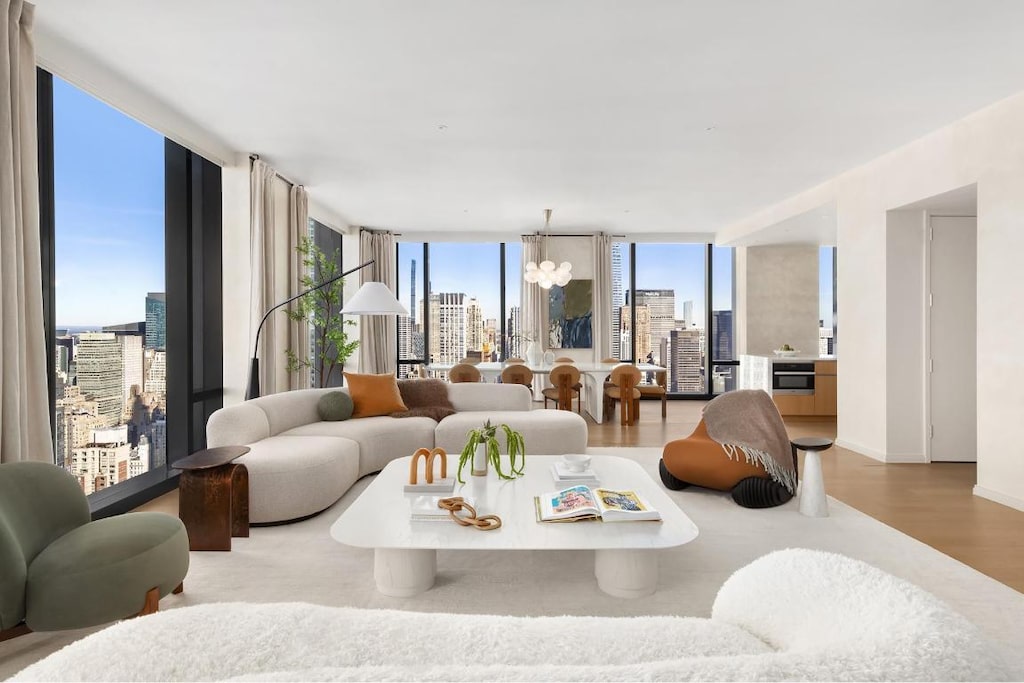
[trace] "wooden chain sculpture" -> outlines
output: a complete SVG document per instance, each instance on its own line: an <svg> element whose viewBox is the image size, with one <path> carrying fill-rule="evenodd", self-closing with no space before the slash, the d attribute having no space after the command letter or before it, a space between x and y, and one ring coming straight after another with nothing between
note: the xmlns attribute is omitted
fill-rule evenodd
<svg viewBox="0 0 1024 683"><path fill-rule="evenodd" d="M438 502L438 507L447 510L452 520L463 526L472 526L479 530L486 531L500 528L502 524L501 519L496 515L491 514L478 517L476 510L461 497L441 498ZM463 510L469 510L469 517L459 517L456 513Z"/></svg>

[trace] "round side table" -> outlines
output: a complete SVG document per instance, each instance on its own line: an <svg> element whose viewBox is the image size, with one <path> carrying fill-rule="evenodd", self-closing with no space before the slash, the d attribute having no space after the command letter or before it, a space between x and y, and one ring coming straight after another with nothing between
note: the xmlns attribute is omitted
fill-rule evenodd
<svg viewBox="0 0 1024 683"><path fill-rule="evenodd" d="M825 517L829 516L826 493L824 485L819 452L829 449L833 446L833 440L822 437L802 437L790 441L795 460L797 450L803 450L805 454L803 475L800 479L799 490L799 510L802 515L814 517Z"/></svg>

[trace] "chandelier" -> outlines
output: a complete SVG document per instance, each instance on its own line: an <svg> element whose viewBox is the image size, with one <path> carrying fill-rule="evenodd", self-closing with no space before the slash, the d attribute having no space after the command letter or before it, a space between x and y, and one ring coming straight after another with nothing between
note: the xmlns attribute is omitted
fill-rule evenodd
<svg viewBox="0 0 1024 683"><path fill-rule="evenodd" d="M524 275L525 282L538 284L545 289L550 289L553 285L564 286L572 279L571 269L572 265L565 260L556 266L552 261L547 258L548 234L552 209L545 209L544 259L539 265L532 260L527 263Z"/></svg>

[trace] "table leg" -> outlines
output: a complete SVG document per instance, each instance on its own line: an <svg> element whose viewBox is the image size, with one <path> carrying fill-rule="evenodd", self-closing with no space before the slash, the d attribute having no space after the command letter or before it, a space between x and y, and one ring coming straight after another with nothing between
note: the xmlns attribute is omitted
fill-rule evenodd
<svg viewBox="0 0 1024 683"><path fill-rule="evenodd" d="M232 537L249 537L249 492L247 468L242 464L235 464L231 480L231 509Z"/></svg>
<svg viewBox="0 0 1024 683"><path fill-rule="evenodd" d="M647 596L655 592L658 578L658 558L655 550L639 550L597 549L595 553L595 575L601 590L610 595L623 598L635 598Z"/></svg>
<svg viewBox="0 0 1024 683"><path fill-rule="evenodd" d="M374 576L378 592L393 597L410 597L430 589L434 584L436 573L436 550L428 549L412 549L376 548L374 556Z"/></svg>
<svg viewBox="0 0 1024 683"><path fill-rule="evenodd" d="M800 483L800 491L799 510L802 515L814 517L825 517L829 516L826 492L824 486L820 457L818 451L805 451L803 476Z"/></svg>

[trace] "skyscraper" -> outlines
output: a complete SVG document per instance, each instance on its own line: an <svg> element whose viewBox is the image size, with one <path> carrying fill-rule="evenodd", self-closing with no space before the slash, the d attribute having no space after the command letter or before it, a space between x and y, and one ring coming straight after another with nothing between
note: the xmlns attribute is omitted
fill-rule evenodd
<svg viewBox="0 0 1024 683"><path fill-rule="evenodd" d="M661 341L669 336L670 332L675 328L675 306L674 289L650 289L635 291L635 305L640 306L645 306L649 309L650 319L650 337L645 346L654 352L653 360L655 364L664 365L664 360L661 356ZM637 360L641 361L647 359L639 352L642 340L637 336ZM639 332L640 326L639 319L637 325Z"/></svg>
<svg viewBox="0 0 1024 683"><path fill-rule="evenodd" d="M147 350L145 353L145 375L144 380L146 392L158 395L163 399L166 397L166 352L162 350ZM160 405L166 405L162 399Z"/></svg>
<svg viewBox="0 0 1024 683"><path fill-rule="evenodd" d="M430 361L437 363L457 363L467 355L467 304L472 299L463 293L442 293L430 293Z"/></svg>
<svg viewBox="0 0 1024 683"><path fill-rule="evenodd" d="M526 345L522 339L521 320L521 308L518 306L512 306L509 310L509 317L507 321L506 330L507 341L505 350L506 358L523 358L526 350Z"/></svg>
<svg viewBox="0 0 1024 683"><path fill-rule="evenodd" d="M622 350L621 308L625 303L623 275L623 243L612 243L612 331L611 350L612 357L622 360Z"/></svg>
<svg viewBox="0 0 1024 683"><path fill-rule="evenodd" d="M97 403L98 413L103 426L112 427L120 422L124 405L123 350L114 333L82 333L79 337L78 351L76 355L77 377L77 385L85 396Z"/></svg>
<svg viewBox="0 0 1024 683"><path fill-rule="evenodd" d="M712 360L733 360L733 310L721 310L712 312L711 344L710 352Z"/></svg>
<svg viewBox="0 0 1024 683"><path fill-rule="evenodd" d="M636 307L636 352L635 361L645 363L652 350L651 345L652 336L651 329L650 308L644 304ZM621 323L620 330L620 348L628 355L630 347L630 340L632 336L632 321L631 306L627 305L620 308L620 319Z"/></svg>
<svg viewBox="0 0 1024 683"><path fill-rule="evenodd" d="M701 350L701 331L696 329L671 330L666 343L668 360L669 392L694 393L704 393L703 362Z"/></svg>
<svg viewBox="0 0 1024 683"><path fill-rule="evenodd" d="M144 389L143 368L143 337L138 335L119 335L117 339L121 347L122 352L124 411L122 419L130 418L133 395L133 387L135 392L141 393Z"/></svg>
<svg viewBox="0 0 1024 683"><path fill-rule="evenodd" d="M145 306L146 312L145 349L166 349L166 302L165 293L159 292L149 292L146 297Z"/></svg>
<svg viewBox="0 0 1024 683"><path fill-rule="evenodd" d="M687 300L683 302L683 325L684 329L693 327L695 322L693 315L693 300Z"/></svg>

